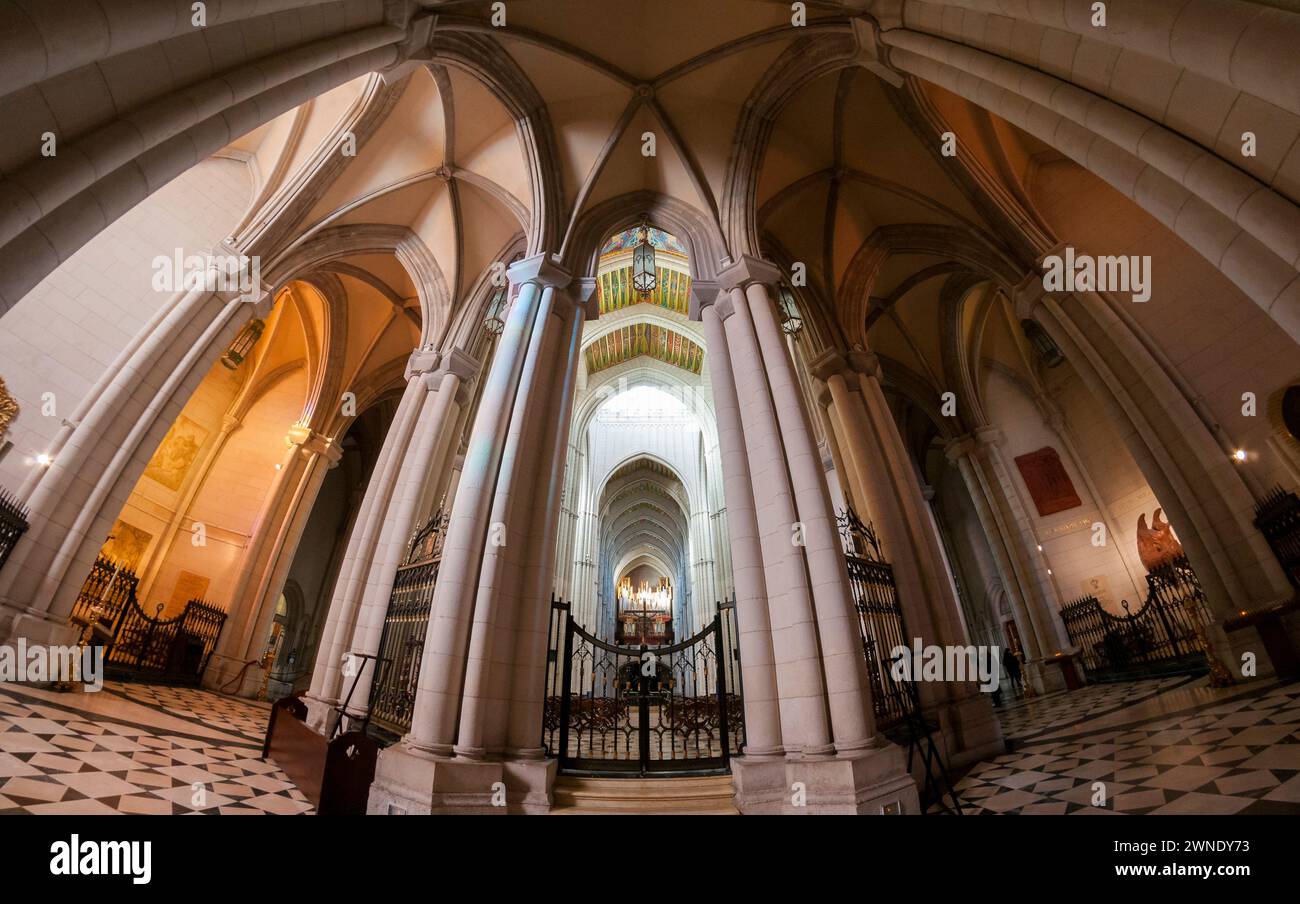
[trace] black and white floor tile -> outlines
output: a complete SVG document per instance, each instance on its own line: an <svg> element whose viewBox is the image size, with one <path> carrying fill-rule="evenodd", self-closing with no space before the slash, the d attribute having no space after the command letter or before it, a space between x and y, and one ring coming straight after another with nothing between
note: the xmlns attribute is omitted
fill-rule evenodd
<svg viewBox="0 0 1300 904"><path fill-rule="evenodd" d="M105 683L104 690L132 701L160 710L178 718L246 737L260 746L264 738L269 721L270 707L269 703L226 696L195 688L110 681Z"/></svg>
<svg viewBox="0 0 1300 904"><path fill-rule="evenodd" d="M1300 685L1294 682L1171 713L1159 713L1160 697L1132 687L1134 721L1124 725L1124 710L1097 704L1093 716L1078 720L1072 733L1068 722L1051 720L1052 707L1040 707L1038 717L1019 722L1012 752L975 766L955 784L966 814L1202 814L1300 814ZM1087 707L1089 698L1124 693L1118 685L1076 690L1079 705ZM1097 796L1098 788L1104 790L1104 806Z"/></svg>
<svg viewBox="0 0 1300 904"><path fill-rule="evenodd" d="M1110 684L1090 685L1072 692L1061 692L1037 697L1021 698L996 709L1002 724L1004 737L1010 740L1020 739L1071 726L1102 715L1118 711L1177 687L1196 681L1193 677L1179 675Z"/></svg>
<svg viewBox="0 0 1300 904"><path fill-rule="evenodd" d="M143 706L122 706L123 721L76 709L77 694L48 701L10 685L0 685L0 814L299 814L313 811L307 799L272 762L260 759L265 722L262 705L191 689L131 687L122 694ZM173 727L188 720L196 724L192 734ZM156 725L147 724L150 708L160 715ZM215 739L218 732L233 740Z"/></svg>

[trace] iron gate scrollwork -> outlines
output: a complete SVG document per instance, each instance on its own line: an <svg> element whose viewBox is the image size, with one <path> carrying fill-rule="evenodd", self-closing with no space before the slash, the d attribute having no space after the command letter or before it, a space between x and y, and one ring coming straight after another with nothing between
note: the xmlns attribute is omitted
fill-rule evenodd
<svg viewBox="0 0 1300 904"><path fill-rule="evenodd" d="M1062 621L1072 644L1080 649L1083 666L1093 680L1110 680L1129 677L1137 673L1154 674L1180 672L1200 673L1214 666L1208 658L1204 630L1211 621L1205 597L1194 572L1185 557L1179 557L1153 569L1147 574L1148 596L1144 604L1133 612L1127 600L1121 601L1125 613L1118 616L1107 611L1095 596L1087 596L1069 603L1060 610Z"/></svg>
<svg viewBox="0 0 1300 904"><path fill-rule="evenodd" d="M728 772L730 758L741 753L744 732L738 657L724 639L723 610L697 635L672 645L627 647L603 641L577 624L566 603L553 601L543 718L543 744L566 773L636 775Z"/></svg>
<svg viewBox="0 0 1300 904"><path fill-rule="evenodd" d="M899 646L908 647L892 566L885 560L874 528L861 520L850 507L838 513L837 519L871 687L873 707L877 728L884 730L902 723L915 708L914 696L907 687L894 680L890 652Z"/></svg>
<svg viewBox="0 0 1300 904"><path fill-rule="evenodd" d="M177 616L162 618L163 605L158 603L152 616L140 605L137 595L139 579L132 569L100 555L91 568L70 614L69 623L81 630L86 644L105 647L105 671L111 677L131 679L138 678L175 683L199 684L228 617L223 609L204 600L190 600Z"/></svg>
<svg viewBox="0 0 1300 904"><path fill-rule="evenodd" d="M369 721L383 732L401 737L411 726L417 681L449 517L440 509L412 536L406 556L396 572L378 652L378 677L371 686Z"/></svg>

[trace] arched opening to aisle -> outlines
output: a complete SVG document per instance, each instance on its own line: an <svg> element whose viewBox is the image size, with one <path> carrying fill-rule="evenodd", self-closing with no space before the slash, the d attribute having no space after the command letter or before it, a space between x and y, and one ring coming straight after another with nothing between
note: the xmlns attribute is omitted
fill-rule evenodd
<svg viewBox="0 0 1300 904"><path fill-rule="evenodd" d="M565 490L556 555L557 612L551 638L554 667L548 671L548 738L565 770L617 774L724 769L742 726L734 656L734 622L726 615L731 641L722 640L723 610L731 586L719 450L702 329L689 319L690 265L688 251L674 235L644 220L639 225L612 234L601 245L595 276L600 318L585 327L566 460ZM734 708L731 728L720 716Z"/></svg>

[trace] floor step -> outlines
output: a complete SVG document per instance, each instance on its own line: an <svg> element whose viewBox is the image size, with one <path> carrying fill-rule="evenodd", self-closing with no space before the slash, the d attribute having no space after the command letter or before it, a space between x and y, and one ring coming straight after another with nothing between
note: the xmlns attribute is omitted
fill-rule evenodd
<svg viewBox="0 0 1300 904"><path fill-rule="evenodd" d="M562 775L556 782L554 805L551 812L556 815L617 814L735 815L734 790L730 776L719 776L676 778L594 778Z"/></svg>

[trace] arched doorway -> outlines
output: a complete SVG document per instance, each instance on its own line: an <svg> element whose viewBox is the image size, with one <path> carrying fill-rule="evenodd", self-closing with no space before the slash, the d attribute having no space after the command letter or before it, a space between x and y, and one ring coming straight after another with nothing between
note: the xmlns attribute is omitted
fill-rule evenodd
<svg viewBox="0 0 1300 904"><path fill-rule="evenodd" d="M613 233L601 246L595 277L600 319L585 326L566 465L566 491L556 555L556 606L551 635L552 662L547 675L546 741L566 772L613 775L724 771L744 736L732 609L723 606L731 584L727 559L719 552L728 545L719 481L721 468L702 330L687 317L691 267L687 250L674 235L643 220L639 226Z"/></svg>

